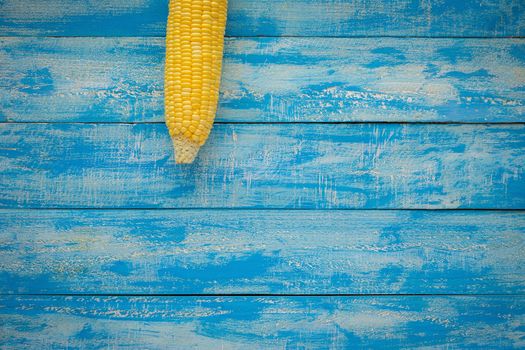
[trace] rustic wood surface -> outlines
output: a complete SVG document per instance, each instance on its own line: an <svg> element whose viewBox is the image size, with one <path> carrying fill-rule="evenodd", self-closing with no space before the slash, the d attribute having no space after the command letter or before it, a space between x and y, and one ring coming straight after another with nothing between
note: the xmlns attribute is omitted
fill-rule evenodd
<svg viewBox="0 0 525 350"><path fill-rule="evenodd" d="M163 124L27 124L5 123L0 125L0 207L67 208L310 208L428 209L479 208L525 209L525 126L516 124L472 125L422 124L259 124L217 125L194 165L175 166L171 142Z"/></svg>
<svg viewBox="0 0 525 350"><path fill-rule="evenodd" d="M525 118L525 39L443 39L359 38L231 38L226 41L223 77L217 122L352 122L356 121L403 122L523 122ZM0 119L7 121L44 122L160 122L164 119L163 93L164 38L0 38L0 58L3 62L0 79Z"/></svg>
<svg viewBox="0 0 525 350"><path fill-rule="evenodd" d="M483 37L524 36L523 16L525 6L522 0L431 0L363 0L359 1L343 0L229 0L226 34L230 36L409 36L436 37L448 36ZM102 2L73 0L1 0L0 5L0 35L53 36L165 36L168 0L106 0Z"/></svg>
<svg viewBox="0 0 525 350"><path fill-rule="evenodd" d="M163 117L163 64L167 0L0 0L0 348L15 349L512 349L524 348L525 303L525 3L520 0L361 0L230 0L222 84L217 123L194 165L176 166Z"/></svg>
<svg viewBox="0 0 525 350"><path fill-rule="evenodd" d="M439 294L498 294L523 293L525 289L525 234L525 217L522 212L458 211L343 211L213 210L83 210L0 210L0 293L95 293L214 294L227 293L318 294L322 293Z"/></svg>
<svg viewBox="0 0 525 350"><path fill-rule="evenodd" d="M74 348L91 349L104 348L193 349L312 349L343 349L354 348L393 349L436 348L505 349L523 348L522 326L525 315L525 298L521 296L508 297L492 296L465 297L419 296L390 297L289 297L144 297L87 296L81 297L43 296L12 297L5 296L0 299L0 323L7 332L0 333L0 342L11 348Z"/></svg>

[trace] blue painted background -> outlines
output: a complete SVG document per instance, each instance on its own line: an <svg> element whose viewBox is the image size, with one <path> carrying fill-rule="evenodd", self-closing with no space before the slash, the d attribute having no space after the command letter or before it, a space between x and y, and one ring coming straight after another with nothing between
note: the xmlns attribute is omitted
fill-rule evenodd
<svg viewBox="0 0 525 350"><path fill-rule="evenodd" d="M210 138L193 165L175 166L168 133L163 123L163 59L167 0L120 0L98 1L56 0L0 0L0 348L13 349L168 349L347 349L360 348L525 349L525 38L525 4L519 0L454 1L230 0L218 116Z"/></svg>

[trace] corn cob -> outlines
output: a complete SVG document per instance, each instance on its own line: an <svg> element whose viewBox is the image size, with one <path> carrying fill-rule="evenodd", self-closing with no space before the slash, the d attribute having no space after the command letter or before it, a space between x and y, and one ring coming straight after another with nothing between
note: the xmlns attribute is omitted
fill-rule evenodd
<svg viewBox="0 0 525 350"><path fill-rule="evenodd" d="M223 47L227 7L227 0L170 0L166 42L165 87L165 114L166 122L174 146L176 163L192 163L197 154L199 149L205 142L211 130L217 107L222 63Z"/></svg>

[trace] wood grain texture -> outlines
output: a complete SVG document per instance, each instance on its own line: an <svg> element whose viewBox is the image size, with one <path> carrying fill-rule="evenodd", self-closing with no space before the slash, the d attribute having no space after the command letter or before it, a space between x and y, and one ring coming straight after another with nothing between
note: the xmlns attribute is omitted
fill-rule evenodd
<svg viewBox="0 0 525 350"><path fill-rule="evenodd" d="M294 124L217 125L194 164L182 166L174 164L172 148L166 128L161 124L0 124L0 207L123 208L316 208L486 208L525 209L525 125L358 124Z"/></svg>
<svg viewBox="0 0 525 350"><path fill-rule="evenodd" d="M425 0L394 0L390 1L376 0L353 1L347 0L265 0L230 0L227 33L231 36L280 36L284 35L301 36L444 36L494 37L525 35L524 15L525 6L522 0L458 0L429 1ZM74 0L1 0L0 5L0 35L67 36L164 36L167 15L167 0L108 0L103 2Z"/></svg>
<svg viewBox="0 0 525 350"><path fill-rule="evenodd" d="M525 316L525 297L270 297L42 297L5 297L0 298L0 322L3 330L0 334L0 344L8 348L71 348L94 349L106 348L189 349L353 349L358 348L373 349L513 349L525 347L522 328Z"/></svg>
<svg viewBox="0 0 525 350"><path fill-rule="evenodd" d="M525 3L521 0L361 0L230 0L224 68L218 123L195 165L176 166L163 120L163 61L167 0L0 0L0 123L0 144L0 348L265 349L433 348L498 349L525 348L525 211L483 210L363 210L368 209L525 209ZM361 122L406 122L410 124L366 124ZM418 124L430 122L462 124Z"/></svg>
<svg viewBox="0 0 525 350"><path fill-rule="evenodd" d="M44 293L209 294L233 293L310 294L433 294L525 293L525 212L449 211L345 211L207 210L58 210L2 210L0 216L0 293L40 294Z"/></svg>
<svg viewBox="0 0 525 350"><path fill-rule="evenodd" d="M483 39L307 38L233 38L226 41L223 76L217 120L224 122L329 122L352 121L424 122L525 122L525 39ZM2 38L0 45L0 120L9 121L80 122L123 122L164 121L163 82L164 38Z"/></svg>

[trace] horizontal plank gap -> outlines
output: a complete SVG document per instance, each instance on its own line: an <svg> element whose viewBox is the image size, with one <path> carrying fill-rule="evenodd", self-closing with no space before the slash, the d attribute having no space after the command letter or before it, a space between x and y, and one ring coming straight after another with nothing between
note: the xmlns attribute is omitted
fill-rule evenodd
<svg viewBox="0 0 525 350"><path fill-rule="evenodd" d="M415 124L420 125L525 125L525 122L464 122L430 121L329 121L312 121L303 122L299 121L277 122L269 122L261 121L253 122L241 121L237 122L231 121L226 122L222 121L216 121L214 125L345 125L349 124L362 125L369 124L373 125L377 124L408 125ZM147 125L161 125L166 123L163 121L155 121L149 122L145 121L131 122L121 122L117 121L113 122L78 122L80 121L68 122L61 121L53 122L31 121L0 121L0 125L5 124L24 124L61 125L59 124L68 125L138 125L142 124Z"/></svg>
<svg viewBox="0 0 525 350"><path fill-rule="evenodd" d="M193 294L183 293L179 294L175 293L154 293L150 294L144 293L57 293L18 293L14 294L0 293L0 297L364 297L362 298L371 297L442 297L446 296L453 297L524 297L525 294L519 293L514 294L490 293L471 294L459 293L427 294L429 293L372 293L368 294L352 293L313 293L315 294L307 293L303 294L295 293L288 294L274 293L212 293L214 294L202 293Z"/></svg>
<svg viewBox="0 0 525 350"><path fill-rule="evenodd" d="M46 207L42 208L36 207L25 207L21 208L13 207L0 208L0 213L3 211L21 211L25 210L32 211L260 211L271 211L312 212L316 211L327 212L337 212L358 211L390 212L403 211L426 212L473 212L477 211L484 212L508 212L517 213L521 212L525 213L525 208L511 208L507 209L503 208L416 208L390 208L386 209L382 208L280 208L270 207L266 208L248 207L242 207L238 208L232 207L193 207L189 208L185 207L96 207Z"/></svg>
<svg viewBox="0 0 525 350"><path fill-rule="evenodd" d="M237 35L233 36L229 35L225 35L224 38L232 39L271 38L294 38L337 39L379 39L383 38L394 39L485 39L489 40L510 39L525 39L525 36L495 36L491 37L487 36L407 36L385 35L364 35L342 36L325 36L307 35L303 36L297 35L253 35L241 36ZM66 38L120 38L124 39L131 38L165 38L165 36L151 35L125 36L116 36L78 35L60 35L56 36L50 35L39 36L31 35L0 35L0 39L19 38L55 38L59 39Z"/></svg>

